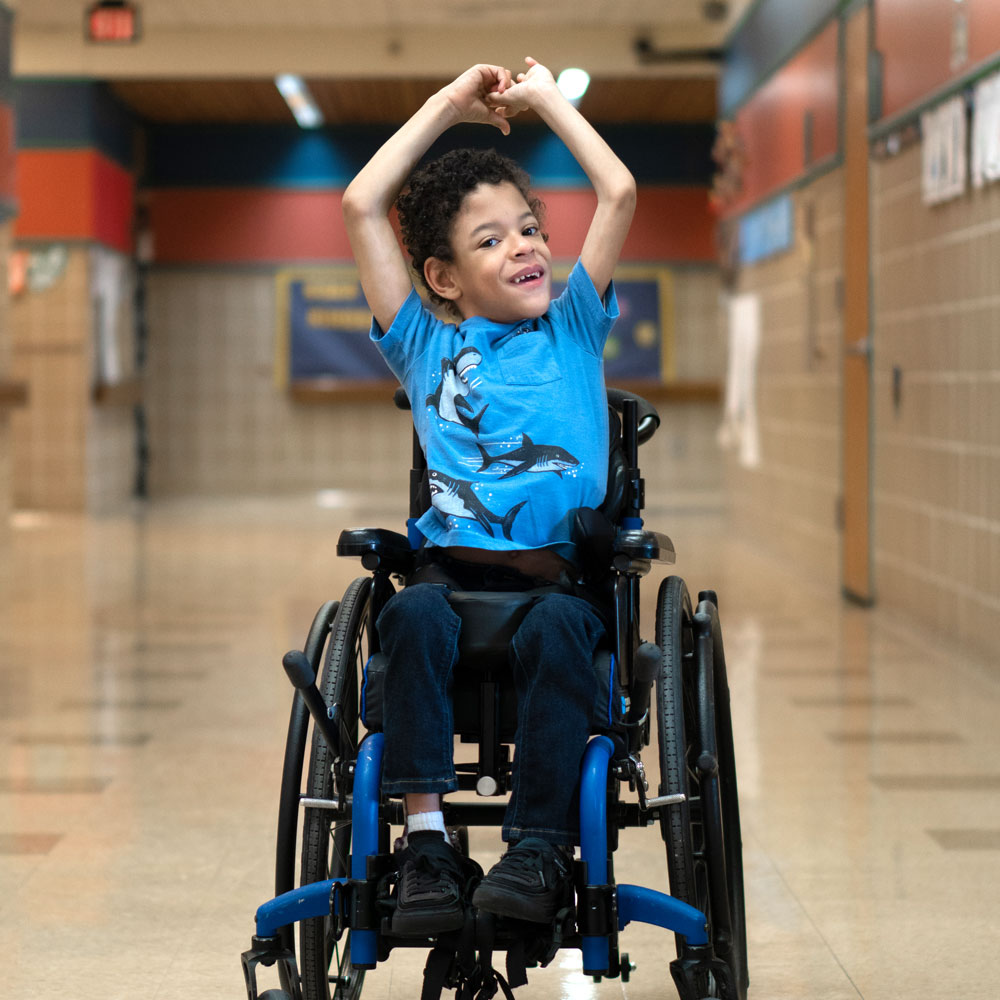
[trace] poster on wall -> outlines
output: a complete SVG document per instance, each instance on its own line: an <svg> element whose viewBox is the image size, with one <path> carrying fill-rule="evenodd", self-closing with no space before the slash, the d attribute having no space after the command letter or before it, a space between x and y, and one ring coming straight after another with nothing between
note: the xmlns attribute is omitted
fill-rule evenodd
<svg viewBox="0 0 1000 1000"><path fill-rule="evenodd" d="M971 174L974 187L979 188L990 182L1000 179L1000 73L996 73L979 81L975 87L973 99L974 107L972 132Z"/></svg>
<svg viewBox="0 0 1000 1000"><path fill-rule="evenodd" d="M383 382L393 378L369 337L371 318L354 266L345 267L297 268L280 271L277 277L276 379L282 389L300 382L324 382L334 391L338 385ZM669 269L657 266L623 265L616 271L615 284L621 315L605 347L605 373L608 384L624 381L670 382L674 377L672 281ZM570 268L563 266L554 269L553 294L558 295L565 286Z"/></svg>
<svg viewBox="0 0 1000 1000"><path fill-rule="evenodd" d="M761 309L759 296L754 293L742 293L730 297L728 301L728 336L729 346L723 418L716 438L723 449L735 451L740 465L749 468L759 467L761 460L759 430L756 402L756 379L761 329Z"/></svg>
<svg viewBox="0 0 1000 1000"><path fill-rule="evenodd" d="M758 262L790 249L794 242L794 206L790 196L784 195L775 198L748 212L740 218L738 226L738 250L740 263L747 265Z"/></svg>
<svg viewBox="0 0 1000 1000"><path fill-rule="evenodd" d="M921 114L922 156L922 193L924 203L928 205L938 204L961 195L966 189L968 173L967 141L968 131L965 97L956 96Z"/></svg>

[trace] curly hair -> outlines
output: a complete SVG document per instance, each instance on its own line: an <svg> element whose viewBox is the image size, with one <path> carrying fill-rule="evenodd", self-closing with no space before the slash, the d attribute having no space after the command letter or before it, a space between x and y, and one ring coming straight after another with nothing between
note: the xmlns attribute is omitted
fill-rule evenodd
<svg viewBox="0 0 1000 1000"><path fill-rule="evenodd" d="M396 204L404 246L411 256L413 266L433 302L454 312L454 304L437 295L428 285L424 272L425 263L431 256L450 263L454 258L451 242L451 230L465 197L480 184L512 183L522 195L541 226L545 204L530 191L530 177L516 162L492 150L458 149L449 152L419 168L411 176L406 187L397 198Z"/></svg>

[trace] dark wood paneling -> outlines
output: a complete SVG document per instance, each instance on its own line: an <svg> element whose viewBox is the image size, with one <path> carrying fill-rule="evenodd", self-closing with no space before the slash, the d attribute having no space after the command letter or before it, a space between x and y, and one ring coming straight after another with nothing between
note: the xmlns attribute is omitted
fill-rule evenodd
<svg viewBox="0 0 1000 1000"><path fill-rule="evenodd" d="M291 115L271 80L257 78L216 80L118 80L110 85L116 96L142 118L155 123L260 123L291 122ZM714 122L716 115L716 78L631 77L596 79L581 104L581 111L594 122ZM443 79L313 79L306 81L328 124L401 123L414 113L427 98L450 81Z"/></svg>

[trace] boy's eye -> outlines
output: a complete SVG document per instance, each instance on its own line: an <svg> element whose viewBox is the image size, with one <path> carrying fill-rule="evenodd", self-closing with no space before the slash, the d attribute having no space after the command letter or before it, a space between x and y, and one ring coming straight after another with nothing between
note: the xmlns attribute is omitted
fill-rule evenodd
<svg viewBox="0 0 1000 1000"><path fill-rule="evenodd" d="M499 241L496 237L489 237L481 242L480 246L483 248L488 248L497 245Z"/></svg>
<svg viewBox="0 0 1000 1000"><path fill-rule="evenodd" d="M527 236L535 236L538 232L538 227L534 225L528 225L523 231L522 235Z"/></svg>

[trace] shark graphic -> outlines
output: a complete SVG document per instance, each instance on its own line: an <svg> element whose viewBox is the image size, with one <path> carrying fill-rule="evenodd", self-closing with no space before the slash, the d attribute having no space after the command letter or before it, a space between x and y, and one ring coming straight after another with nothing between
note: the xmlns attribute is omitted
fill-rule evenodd
<svg viewBox="0 0 1000 1000"><path fill-rule="evenodd" d="M476 444L484 461L478 472L486 471L492 464L503 464L511 467L500 478L505 479L524 473L554 472L561 478L563 472L579 464L578 460L567 451L555 445L535 445L527 434L522 434L520 447L500 455L491 456L481 444Z"/></svg>
<svg viewBox="0 0 1000 1000"><path fill-rule="evenodd" d="M478 437L480 423L489 403L473 416L473 408L468 402L466 398L474 387L469 378L470 374L482 361L482 354L476 348L466 347L454 359L441 358L441 380L435 392L426 397L425 404L434 407L441 419L467 427Z"/></svg>
<svg viewBox="0 0 1000 1000"><path fill-rule="evenodd" d="M494 538L493 524L501 525L504 537L511 541L511 528L518 513L527 501L522 501L514 506L502 517L488 510L475 493L471 482L453 479L435 470L429 470L429 488L433 507L445 515L477 521Z"/></svg>

